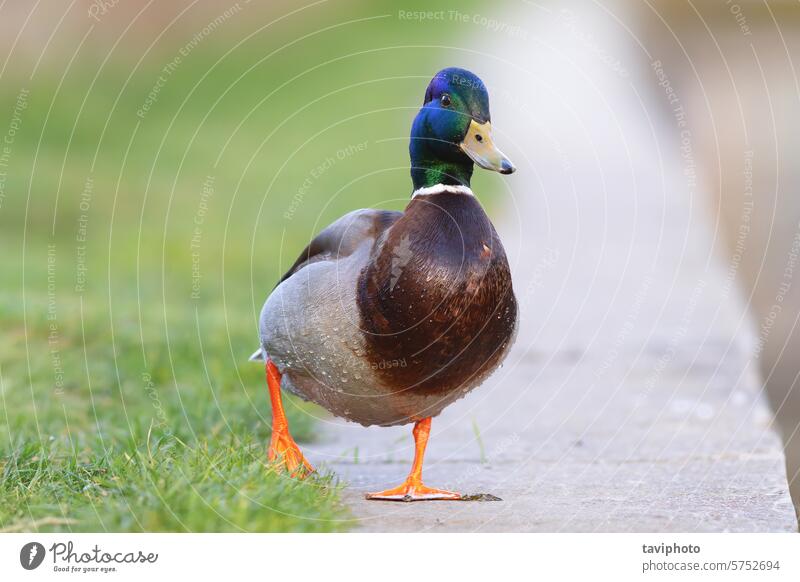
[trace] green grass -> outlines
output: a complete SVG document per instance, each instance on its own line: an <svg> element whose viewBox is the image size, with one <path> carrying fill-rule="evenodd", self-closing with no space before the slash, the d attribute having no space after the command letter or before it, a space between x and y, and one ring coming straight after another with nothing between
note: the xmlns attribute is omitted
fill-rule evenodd
<svg viewBox="0 0 800 582"><path fill-rule="evenodd" d="M336 531L346 527L345 513L338 500L338 487L331 476L317 477L303 481L291 480L264 464L263 443L219 442L211 449L206 445L191 447L174 438L92 454L85 457L72 451L60 451L55 443L43 447L29 444L15 451L4 465L0 493L0 518L6 524L5 531L67 529L74 531L196 531Z"/></svg>
<svg viewBox="0 0 800 582"><path fill-rule="evenodd" d="M194 312L170 314L175 337L168 342L153 330L143 328L151 338L142 345L136 323L126 320L126 301L114 323L114 345L109 342L108 314L88 303L58 304L58 368L63 370L63 384L56 385L54 353L48 351L47 305L34 300L26 306L33 316L25 326L18 318L18 307L4 302L0 311L3 334L4 363L0 368L0 439L4 456L0 464L0 530L15 531L335 531L346 527L348 514L339 501L340 486L325 471L302 482L294 481L268 467L265 452L269 437L269 408L261 367L246 361L246 348L253 344L250 326L237 326L231 338L240 357L234 362L225 336L213 333L202 339L203 352L198 354ZM313 439L314 417L322 411L287 396L286 405L294 436L303 443Z"/></svg>
<svg viewBox="0 0 800 582"><path fill-rule="evenodd" d="M0 300L0 531L333 531L348 527L348 514L340 500L341 486L325 472L300 483L276 474L265 462L270 416L262 367L246 361L257 346L257 313L276 280L316 231L349 210L361 207L403 208L409 196L407 134L428 79L439 67L470 64L470 48L486 30L450 22L398 21L396 7L367 3L331 3L317 6L260 31L270 15L239 13L182 60L143 119L136 115L162 70L194 31L160 43L136 65L142 49L110 55L89 41L69 65L73 50L50 54L31 78L29 69L9 70L0 95L0 135L5 133L21 88L29 91L0 195L0 243L3 249ZM286 404L291 428L301 445L316 438L314 421L323 411L288 397ZM488 191L499 178L482 174L475 179ZM342 157L336 153L356 143L365 146ZM460 34L466 49L448 48ZM210 175L214 193L202 191Z"/></svg>

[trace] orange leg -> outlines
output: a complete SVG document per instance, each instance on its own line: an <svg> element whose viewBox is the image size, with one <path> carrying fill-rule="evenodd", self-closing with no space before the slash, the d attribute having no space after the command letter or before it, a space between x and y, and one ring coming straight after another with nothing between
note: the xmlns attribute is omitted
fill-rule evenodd
<svg viewBox="0 0 800 582"><path fill-rule="evenodd" d="M431 418L429 417L417 422L413 430L413 434L415 441L415 455L411 471L403 484L395 488L376 493L370 493L366 495L366 499L375 500L406 501L439 500L458 500L462 497L459 493L427 487L422 482L422 469L424 456L430 432Z"/></svg>
<svg viewBox="0 0 800 582"><path fill-rule="evenodd" d="M298 446L290 434L288 424L283 407L280 385L281 381L281 375L277 368L271 360L267 359L266 369L267 381L272 408L273 417L272 426L272 436L268 451L268 460L277 464L279 470L288 470L291 476L303 478L306 474L315 471L304 457Z"/></svg>

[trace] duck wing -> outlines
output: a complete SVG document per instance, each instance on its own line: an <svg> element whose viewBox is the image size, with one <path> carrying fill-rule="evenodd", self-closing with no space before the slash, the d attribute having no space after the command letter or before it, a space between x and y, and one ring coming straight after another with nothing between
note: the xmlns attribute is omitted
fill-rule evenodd
<svg viewBox="0 0 800 582"><path fill-rule="evenodd" d="M386 210L368 209L360 209L351 212L338 219L320 232L301 253L294 263L278 282L276 287L308 265L318 261L327 260L335 260L348 256L364 243L369 241L373 243L380 239L382 234L402 216L403 212Z"/></svg>
<svg viewBox="0 0 800 582"><path fill-rule="evenodd" d="M360 209L351 212L338 219L320 232L305 248L294 263L280 279L275 288L310 264L322 261L336 260L349 256L364 244L374 245L381 240L384 234L399 218L403 216L403 212L373 209ZM252 361L263 361L265 357L263 349L260 348L248 358Z"/></svg>

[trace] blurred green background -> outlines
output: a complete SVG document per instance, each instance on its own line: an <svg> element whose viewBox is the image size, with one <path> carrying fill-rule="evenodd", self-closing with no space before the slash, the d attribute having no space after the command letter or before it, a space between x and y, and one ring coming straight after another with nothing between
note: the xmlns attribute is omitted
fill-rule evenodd
<svg viewBox="0 0 800 582"><path fill-rule="evenodd" d="M430 2L409 2L401 8L376 2L316 2L304 8L292 3L225 3L173 1L138 5L79 2L71 8L53 1L34 8L23 2L5 4L0 132L14 131L3 163L0 202L0 243L3 247L3 284L0 288L0 389L4 414L0 418L0 530L332 530L348 525L335 480L324 475L297 485L265 467L269 413L262 368L246 360L257 347L257 312L277 279L316 231L347 211L360 207L403 208L409 197L407 135L431 75L446 65L468 66L472 41L487 30L443 15L426 19L408 12L440 10ZM317 409L291 400L287 405L297 438L312 440Z"/></svg>

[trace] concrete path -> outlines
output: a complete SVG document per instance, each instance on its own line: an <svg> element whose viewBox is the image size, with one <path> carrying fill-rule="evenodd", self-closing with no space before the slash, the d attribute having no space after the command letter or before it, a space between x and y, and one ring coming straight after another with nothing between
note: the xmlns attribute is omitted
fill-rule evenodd
<svg viewBox="0 0 800 582"><path fill-rule="evenodd" d="M433 502L408 504L364 501L363 493L399 484L408 471L413 452L410 427L379 429L332 421L321 444L305 447L312 461L328 465L350 484L345 497L366 531L797 531L797 523L788 493L783 454L765 400L754 354L759 345L750 319L732 280L737 265L721 265L714 254L715 228L706 211L702 180L693 160L691 133L670 110L681 103L669 95L657 68L641 64L625 34L596 6L577 12L530 8L530 14L507 15L523 32L490 38L485 56L453 52L454 64L468 63L490 86L496 140L520 167L508 181L494 180L507 204L505 211L493 213L511 261L523 317L519 337L506 363L490 381L435 419L425 467L426 483L467 493L488 492L503 498L503 502ZM593 31L588 38L580 28L590 21ZM493 55L516 55L513 64ZM596 33L606 23L608 37Z"/></svg>

